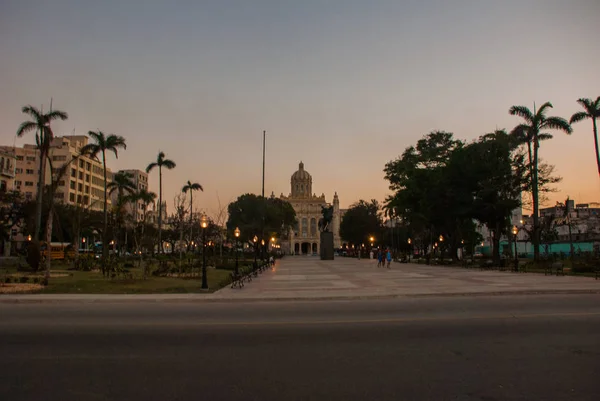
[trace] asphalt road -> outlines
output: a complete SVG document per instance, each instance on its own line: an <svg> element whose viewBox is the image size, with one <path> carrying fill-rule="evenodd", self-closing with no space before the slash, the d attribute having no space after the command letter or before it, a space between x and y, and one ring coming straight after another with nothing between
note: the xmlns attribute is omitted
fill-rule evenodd
<svg viewBox="0 0 600 401"><path fill-rule="evenodd" d="M420 298L386 300L288 303L138 303L0 304L0 400L395 400L596 400L600 398L600 296L596 295L549 296Z"/></svg>

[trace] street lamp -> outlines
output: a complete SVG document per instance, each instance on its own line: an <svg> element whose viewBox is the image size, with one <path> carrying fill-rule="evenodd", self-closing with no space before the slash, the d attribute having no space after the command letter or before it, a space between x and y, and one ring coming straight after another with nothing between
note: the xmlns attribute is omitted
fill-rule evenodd
<svg viewBox="0 0 600 401"><path fill-rule="evenodd" d="M407 242L409 246L408 258L408 262L410 263L410 259L412 251L412 239L410 238L408 238Z"/></svg>
<svg viewBox="0 0 600 401"><path fill-rule="evenodd" d="M517 245L517 240L518 228L515 224L512 229L512 233L514 237L514 254L515 252L514 261L514 268L515 272L518 272L518 264Z"/></svg>
<svg viewBox="0 0 600 401"><path fill-rule="evenodd" d="M254 251L254 265L253 265L255 272L257 268L257 255L258 251L257 244L258 238L256 235L253 237Z"/></svg>
<svg viewBox="0 0 600 401"><path fill-rule="evenodd" d="M203 253L202 276L202 280L201 289L208 289L207 277L206 262L206 229L208 226L208 219L204 213L201 218L200 224L202 229L202 237Z"/></svg>
<svg viewBox="0 0 600 401"><path fill-rule="evenodd" d="M27 241L31 241L32 240L32 236L30 235L28 235L27 240Z"/></svg>
<svg viewBox="0 0 600 401"><path fill-rule="evenodd" d="M235 276L237 277L239 274L238 262L239 242L240 232L239 227L236 227L234 231L234 235L236 239L236 245L235 243L236 248L236 252L235 271Z"/></svg>
<svg viewBox="0 0 600 401"><path fill-rule="evenodd" d="M374 245L374 241L375 239L372 235L371 237L370 235L369 240L371 244L371 249L372 249Z"/></svg>

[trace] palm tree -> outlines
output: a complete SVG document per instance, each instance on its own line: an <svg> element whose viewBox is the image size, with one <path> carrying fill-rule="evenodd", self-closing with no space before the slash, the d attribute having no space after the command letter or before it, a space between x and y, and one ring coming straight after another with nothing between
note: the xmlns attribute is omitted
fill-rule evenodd
<svg viewBox="0 0 600 401"><path fill-rule="evenodd" d="M534 260L539 261L540 228L538 212L539 210L538 187L538 155L539 143L541 140L552 139L552 134L543 131L551 129L561 130L568 134L572 132L571 126L565 119L558 117L546 117L546 111L554 106L549 102L545 102L536 112L535 107L533 113L526 106L512 106L509 110L509 114L522 117L525 121L514 128L511 134L523 143L527 144L528 150L531 187L533 203L533 232Z"/></svg>
<svg viewBox="0 0 600 401"><path fill-rule="evenodd" d="M172 169L176 167L176 163L171 160L165 158L165 152L159 151L156 162L153 162L148 165L145 172L149 173L155 168L157 167L159 171L159 203L158 226L158 230L159 252L162 253L162 204L162 168Z"/></svg>
<svg viewBox="0 0 600 401"><path fill-rule="evenodd" d="M54 136L50 126L50 122L57 119L66 120L68 117L67 113L59 110L51 111L45 114L33 106L29 105L22 108L22 112L31 117L31 120L23 122L19 127L16 134L17 137L21 137L26 133L36 131L36 142L40 151L39 168L39 178L36 208L36 214L34 230L34 239L39 240L41 229L41 221L43 197L43 190L45 182L46 172L46 157L48 154L51 142Z"/></svg>
<svg viewBox="0 0 600 401"><path fill-rule="evenodd" d="M580 98L577 102L586 110L584 111L575 113L571 116L570 121L571 124L587 119L591 119L593 124L594 143L595 147L597 165L599 176L600 174L600 155L599 150L597 128L597 124L596 119L600 117L600 96L594 101L587 98Z"/></svg>
<svg viewBox="0 0 600 401"><path fill-rule="evenodd" d="M193 237L193 191L197 191L198 190L203 191L203 187L198 183L192 183L188 180L186 185L182 188L182 192L185 193L190 192L190 241Z"/></svg>
<svg viewBox="0 0 600 401"><path fill-rule="evenodd" d="M87 155L92 158L97 158L100 152L102 156L104 179L104 200L103 205L104 221L102 237L103 255L103 267L105 268L108 255L108 246L107 242L108 234L108 184L106 164L106 152L113 152L118 159L118 149L121 148L126 149L125 139L121 136L112 134L106 135L101 131L89 131L88 135L96 142L85 145L81 150L81 153Z"/></svg>
<svg viewBox="0 0 600 401"><path fill-rule="evenodd" d="M136 205L138 201L142 203L142 207L143 211L141 225L140 223L141 228L140 232L140 242L142 242L144 236L145 226L147 218L147 208L149 204L154 202L157 196L154 192L150 192L145 189L142 189L130 195L131 201ZM141 258L141 251L140 253L140 260ZM140 249L137 250L140 251Z"/></svg>
<svg viewBox="0 0 600 401"><path fill-rule="evenodd" d="M120 171L113 176L113 180L108 184L109 194L110 196L116 191L118 195L115 207L117 226L117 232L120 233L122 224L125 219L125 209L128 203L132 201L131 196L136 189L136 185L132 180L133 176L130 172ZM125 235L121 238L123 239L121 248L126 247L127 237L125 228Z"/></svg>

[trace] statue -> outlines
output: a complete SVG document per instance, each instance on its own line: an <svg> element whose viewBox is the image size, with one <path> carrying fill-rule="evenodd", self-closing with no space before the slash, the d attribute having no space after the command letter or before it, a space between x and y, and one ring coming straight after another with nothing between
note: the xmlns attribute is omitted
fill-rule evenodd
<svg viewBox="0 0 600 401"><path fill-rule="evenodd" d="M331 223L333 219L333 206L329 205L325 206L322 206L322 212L323 218L319 219L318 226L320 231L323 232L331 232L330 227Z"/></svg>

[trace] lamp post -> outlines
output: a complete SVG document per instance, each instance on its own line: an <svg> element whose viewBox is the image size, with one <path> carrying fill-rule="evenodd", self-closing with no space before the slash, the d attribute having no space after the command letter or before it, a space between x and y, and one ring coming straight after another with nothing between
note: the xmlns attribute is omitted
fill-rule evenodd
<svg viewBox="0 0 600 401"><path fill-rule="evenodd" d="M236 244L235 242L236 250L235 270L235 276L237 277L239 274L238 260L239 246L239 242L240 232L239 227L236 227L234 231L234 235L236 239Z"/></svg>
<svg viewBox="0 0 600 401"><path fill-rule="evenodd" d="M208 221L206 215L203 214L201 218L202 237L203 253L202 276L202 280L201 289L208 289L207 277L206 262L206 229L208 226Z"/></svg>
<svg viewBox="0 0 600 401"><path fill-rule="evenodd" d="M408 257L408 261L410 264L410 259L412 251L412 239L410 238L408 238L407 242L409 247Z"/></svg>
<svg viewBox="0 0 600 401"><path fill-rule="evenodd" d="M253 237L254 251L254 263L253 265L255 271L257 268L257 255L258 251L257 246L258 237L256 235Z"/></svg>
<svg viewBox="0 0 600 401"><path fill-rule="evenodd" d="M266 250L265 243L264 239L261 239L261 258L264 266L265 260L266 262L266 257L265 253Z"/></svg>
<svg viewBox="0 0 600 401"><path fill-rule="evenodd" d="M371 249L373 248L375 239L373 236L370 236L369 239L371 245Z"/></svg>
<svg viewBox="0 0 600 401"><path fill-rule="evenodd" d="M514 268L515 272L518 272L518 264L517 245L517 240L518 228L515 224L512 229L512 233L514 237Z"/></svg>

